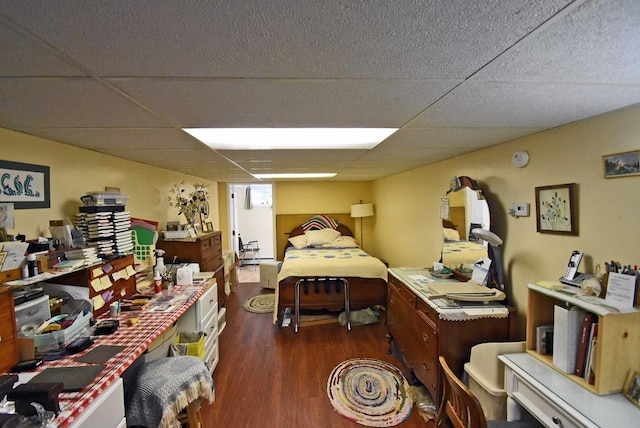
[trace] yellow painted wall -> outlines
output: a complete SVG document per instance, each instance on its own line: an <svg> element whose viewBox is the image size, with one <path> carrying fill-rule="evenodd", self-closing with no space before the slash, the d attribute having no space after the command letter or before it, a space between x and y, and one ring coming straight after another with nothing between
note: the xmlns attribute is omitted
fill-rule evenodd
<svg viewBox="0 0 640 428"><path fill-rule="evenodd" d="M640 235L640 176L609 179L603 178L602 155L640 149L640 107L635 107L547 131L376 181L373 185L372 197L377 209L370 251L390 262L391 266L429 266L440 257L439 201L449 187L449 179L454 176L466 175L476 179L484 190L491 209L492 230L504 239L503 252L507 283L513 290L513 299L520 313L519 331L524 335L524 318L526 310L526 284L541 279L557 280L564 271L571 251L578 248L586 254L580 270L593 273L595 264L613 259L632 264L640 264L640 247L637 240ZM541 234L536 231L535 187L577 182L579 236ZM531 203L531 217L513 218L507 214L514 201ZM526 150L530 155L530 164L523 169L512 167L511 156L517 150Z"/></svg>
<svg viewBox="0 0 640 428"><path fill-rule="evenodd" d="M350 213L350 205L361 202L371 202L371 182L319 182L299 181L297 182L280 182L274 183L274 206L275 214L302 214L331 213ZM368 249L368 238L371 234L373 225L372 218L365 218L362 223L365 243L364 247ZM359 240L360 234L360 222L356 220L354 234Z"/></svg>
<svg viewBox="0 0 640 428"><path fill-rule="evenodd" d="M178 217L176 209L168 206L167 198L169 190L174 184L185 183L185 188L190 189L194 183L207 183L210 194L209 200L212 205L210 219L218 229L220 223L216 204L218 188L216 183L150 166L47 140L0 128L0 150L3 160L50 166L51 209L25 209L15 210L15 228L8 230L9 234L23 233L30 239L40 236L50 236L48 229L49 220L69 218L73 222L73 217L81 205L80 197L91 191L104 191L105 186L121 188L121 193L130 196L126 208L132 216L159 221L163 230L167 221L176 221L187 222L183 215Z"/></svg>

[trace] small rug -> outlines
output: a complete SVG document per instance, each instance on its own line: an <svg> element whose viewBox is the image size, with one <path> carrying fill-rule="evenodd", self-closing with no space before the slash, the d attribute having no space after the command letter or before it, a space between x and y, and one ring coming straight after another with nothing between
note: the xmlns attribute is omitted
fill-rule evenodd
<svg viewBox="0 0 640 428"><path fill-rule="evenodd" d="M252 313L270 313L274 311L275 299L275 294L271 293L269 294L263 294L252 297L246 300L242 305L245 310Z"/></svg>
<svg viewBox="0 0 640 428"><path fill-rule="evenodd" d="M401 371L394 366L383 361L372 359L352 359L343 362L333 369L327 383L327 393L330 401L337 413L349 420L365 426L374 427L389 427L398 425L406 419L412 413L413 401L409 393L409 384Z"/></svg>

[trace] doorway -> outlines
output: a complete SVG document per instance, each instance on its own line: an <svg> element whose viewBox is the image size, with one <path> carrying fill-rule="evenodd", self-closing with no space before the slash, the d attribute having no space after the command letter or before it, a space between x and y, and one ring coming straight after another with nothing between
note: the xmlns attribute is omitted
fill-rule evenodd
<svg viewBox="0 0 640 428"><path fill-rule="evenodd" d="M229 184L228 188L230 228L229 234L234 251L239 255L239 236L245 244L256 240L260 249L259 254L247 256L245 260L245 265L252 266L257 270L261 261L273 260L275 252L273 201L273 184L261 184Z"/></svg>

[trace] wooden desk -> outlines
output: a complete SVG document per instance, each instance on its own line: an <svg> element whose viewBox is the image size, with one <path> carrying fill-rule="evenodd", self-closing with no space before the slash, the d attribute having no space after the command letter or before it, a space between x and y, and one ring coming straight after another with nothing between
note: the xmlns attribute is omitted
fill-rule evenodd
<svg viewBox="0 0 640 428"><path fill-rule="evenodd" d="M74 360L88 352L97 345L116 345L125 346L125 349L107 361L105 369L86 387L81 392L73 393L63 393L59 395L61 411L54 422L57 427L70 427L83 426L88 410L95 410L95 402L99 402L102 397L122 383L120 378L124 371L134 363L154 340L175 323L214 283L202 283L192 286L176 286L171 294L174 298L171 310L166 312L148 310L132 312L124 312L117 318L121 323L116 333L100 337L93 346L79 354L69 356L56 361L46 362L33 372L29 372L30 377L49 367L69 367L85 365ZM132 326L127 325L127 319L137 317L140 321Z"/></svg>
<svg viewBox="0 0 640 428"><path fill-rule="evenodd" d="M566 428L627 427L637 426L640 410L631 403L621 393L598 396L594 394L534 357L526 353L500 355L498 358L505 364L505 387L508 397L507 420L517 420L518 406L522 406L545 426Z"/></svg>

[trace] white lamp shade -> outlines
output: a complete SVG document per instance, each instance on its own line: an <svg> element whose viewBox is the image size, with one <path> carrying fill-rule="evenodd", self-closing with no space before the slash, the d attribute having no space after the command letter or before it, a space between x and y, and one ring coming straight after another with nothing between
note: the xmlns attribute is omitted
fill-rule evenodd
<svg viewBox="0 0 640 428"><path fill-rule="evenodd" d="M351 217L354 218L368 217L374 215L373 208L373 203L361 203L357 204L351 205Z"/></svg>

